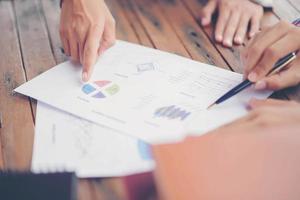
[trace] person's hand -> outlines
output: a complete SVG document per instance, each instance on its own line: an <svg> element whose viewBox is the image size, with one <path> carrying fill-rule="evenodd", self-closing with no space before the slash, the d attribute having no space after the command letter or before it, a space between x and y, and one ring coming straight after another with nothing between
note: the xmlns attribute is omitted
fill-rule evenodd
<svg viewBox="0 0 300 200"><path fill-rule="evenodd" d="M267 99L269 100L254 100L249 101L249 106L250 112L243 118L239 119L234 122L224 126L223 128L233 130L247 130L258 131L261 129L266 130L275 128L275 130L278 128L285 129L283 128L293 127L300 131L300 104L292 101L286 101Z"/></svg>
<svg viewBox="0 0 300 200"><path fill-rule="evenodd" d="M212 16L215 11L218 10L218 17L215 32L215 38L217 42L223 43L224 46L231 47L234 41L237 44L242 44L247 34L249 24L251 25L249 33L249 37L253 37L259 30L260 26L260 21L263 16L263 7L248 0L208 0L207 5L203 9L201 14L202 16L201 22L203 26L208 26L211 22Z"/></svg>
<svg viewBox="0 0 300 200"><path fill-rule="evenodd" d="M300 83L300 58L298 53L298 58L294 61L282 71L274 75L266 77L267 73L271 70L277 61L281 58L292 52L296 51L300 49L300 28L287 22L282 21L272 27L267 28L255 36L251 42L247 46L242 54L242 60L245 66L245 71L244 76L251 81L256 83L254 87L258 90L268 89L275 90L283 89L290 86L294 86Z"/></svg>
<svg viewBox="0 0 300 200"><path fill-rule="evenodd" d="M82 77L83 81L87 81L90 79L93 69L93 67L99 55L100 55L115 43L115 21L104 1L105 0L64 0L62 4L60 27L60 34L65 54L71 57L73 61L80 62L83 66L83 70Z"/></svg>

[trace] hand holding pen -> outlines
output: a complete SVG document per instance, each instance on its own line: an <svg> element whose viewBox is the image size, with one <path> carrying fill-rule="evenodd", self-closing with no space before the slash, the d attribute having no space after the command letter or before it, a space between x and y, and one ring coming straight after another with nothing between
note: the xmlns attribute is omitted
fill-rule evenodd
<svg viewBox="0 0 300 200"><path fill-rule="evenodd" d="M300 58L299 54L300 44L300 28L296 27L300 25L300 18L291 24L283 21L272 27L266 29L257 34L253 40L248 45L242 55L242 60L245 66L245 76L246 80L225 94L212 104L209 108L216 104L220 104L255 83L255 89L260 90L268 89L271 90L277 90L296 85L300 83Z"/></svg>
<svg viewBox="0 0 300 200"><path fill-rule="evenodd" d="M255 83L255 88L258 90L268 89L273 90L277 90L296 85L300 82L300 62L299 57L289 65L287 66L281 71L270 76L266 76L278 60L283 57L292 52L297 52L300 48L300 28L294 25L300 25L300 20L298 19L292 24L283 21L272 27L268 28L257 35L250 43L246 48L242 56L242 59L245 66L245 75L250 81Z"/></svg>

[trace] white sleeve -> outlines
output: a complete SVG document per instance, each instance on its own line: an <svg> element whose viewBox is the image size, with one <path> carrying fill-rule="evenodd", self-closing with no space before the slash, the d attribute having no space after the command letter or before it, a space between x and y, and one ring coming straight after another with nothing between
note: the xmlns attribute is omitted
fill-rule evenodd
<svg viewBox="0 0 300 200"><path fill-rule="evenodd" d="M273 0L252 0L252 1L257 3L267 8L272 8L273 6Z"/></svg>

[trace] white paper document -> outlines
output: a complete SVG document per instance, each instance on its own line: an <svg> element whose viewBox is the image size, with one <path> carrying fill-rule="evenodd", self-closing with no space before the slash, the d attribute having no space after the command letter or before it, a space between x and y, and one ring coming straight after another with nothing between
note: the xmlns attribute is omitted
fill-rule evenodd
<svg viewBox="0 0 300 200"><path fill-rule="evenodd" d="M37 109L37 116L32 165L32 172L38 172L61 171L75 171L77 175L82 178L91 177L110 177L121 176L150 171L154 169L154 162L152 158L149 145L138 139L121 134L109 129L100 126L47 105L39 102Z"/></svg>
<svg viewBox="0 0 300 200"><path fill-rule="evenodd" d="M99 60L94 69L93 75L89 83L81 83L82 67L69 62L63 63L51 69L16 89L16 91L85 119L139 138L152 143L179 140L188 134L191 124L197 124L197 131L206 131L215 126L229 122L246 113L245 104L251 97L260 98L266 98L271 92L255 92L249 89L227 101L224 108L216 108L214 117L209 118L209 127L206 119L201 121L196 120L205 118L207 106L234 86L242 81L242 76L239 74L164 52L125 42L118 41L115 46L108 50Z"/></svg>

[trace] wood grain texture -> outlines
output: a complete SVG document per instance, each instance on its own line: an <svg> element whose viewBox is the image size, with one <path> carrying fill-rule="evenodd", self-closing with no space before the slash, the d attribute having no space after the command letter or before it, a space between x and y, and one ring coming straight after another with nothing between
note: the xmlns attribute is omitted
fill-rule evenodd
<svg viewBox="0 0 300 200"><path fill-rule="evenodd" d="M176 33L179 39L189 53L192 59L214 65L224 68L228 68L227 64L219 53L215 48L201 28L200 28L195 20L189 12L185 7L180 0L171 0L173 1L165 0L161 0L157 1L160 3L162 9L162 13L164 13L169 22L172 26Z"/></svg>
<svg viewBox="0 0 300 200"><path fill-rule="evenodd" d="M274 11L280 18L285 20L291 22L296 19L299 18L299 11L288 1L290 0L274 0ZM297 0L294 2L299 1ZM299 2L298 4L295 5L299 5Z"/></svg>
<svg viewBox="0 0 300 200"><path fill-rule="evenodd" d="M14 94L12 90L26 81L22 61L22 54L21 56L17 31L15 26L16 22L13 11L12 2L8 1L0 1L0 28L1 32L0 43L0 54L1 58L0 61L0 94L1 98L0 103L0 110L2 118L2 128L0 128L1 144L3 159L0 163L7 169L18 169L22 170L29 169L31 160L34 127L30 104L28 98Z"/></svg>
<svg viewBox="0 0 300 200"><path fill-rule="evenodd" d="M130 24L134 30L136 34L140 44L145 45L143 46L151 47L153 48L154 46L148 34L141 23L141 22L138 17L136 11L135 13L134 7L130 1L126 0L117 0L120 7L123 11Z"/></svg>
<svg viewBox="0 0 300 200"><path fill-rule="evenodd" d="M16 0L14 3L17 20L17 24L19 33L21 47L23 58L24 66L26 70L26 78L29 80L47 70L51 67L55 66L56 63L53 56L50 43L49 37L40 4L38 0Z"/></svg>
<svg viewBox="0 0 300 200"><path fill-rule="evenodd" d="M237 72L242 73L243 71L242 65L240 59L240 47L226 48L222 45L215 42L214 31L214 26L208 26L206 27L202 27L205 32L210 39L210 40L214 45L217 50L222 54L226 61L233 71ZM191 0L187 1L185 0L181 0L184 4L190 11L195 19L198 23L199 26L201 26L201 22L200 13L202 9L206 3L206 0Z"/></svg>
<svg viewBox="0 0 300 200"><path fill-rule="evenodd" d="M19 169L29 169L31 160L34 126L35 103L23 96L13 94L12 90L19 85L67 59L61 51L61 44L58 30L60 13L59 0L15 0L13 1L0 1L0 28L1 32L0 43L0 115L2 116L3 126L0 130L0 168ZM215 43L213 38L213 27L201 27L198 16L205 0L106 0L117 22L117 38L174 53L203 62L212 64L239 72L243 71L239 56L243 46L227 49L220 45ZM83 179L79 182L78 195L80 200L109 199L124 199L125 193L124 188L119 178ZM279 17L290 21L299 16L299 0L275 0L275 10L277 17L271 12L266 13L262 22L262 26L268 26L277 22ZM300 101L300 89L297 87L287 90L288 98ZM272 96L278 98L286 98L280 92Z"/></svg>
<svg viewBox="0 0 300 200"><path fill-rule="evenodd" d="M139 43L139 41L136 34L131 26L118 1L119 0L108 0L110 1L106 1L116 21L116 27L117 39L119 39L134 43Z"/></svg>
<svg viewBox="0 0 300 200"><path fill-rule="evenodd" d="M44 18L46 24L46 28L49 38L50 42L50 46L55 59L56 63L57 64L61 63L67 60L67 56L64 55L59 33L60 13L59 0L46 0L48 1L43 0L39 0L39 4L41 4L42 10L41 17L45 17Z"/></svg>
<svg viewBox="0 0 300 200"><path fill-rule="evenodd" d="M155 48L177 54L186 57L190 58L189 54L178 38L172 27L162 13L159 6L155 0L128 0L137 14L138 18L147 32Z"/></svg>
<svg viewBox="0 0 300 200"><path fill-rule="evenodd" d="M289 3L299 12L300 12L300 1L298 0L288 0Z"/></svg>
<svg viewBox="0 0 300 200"><path fill-rule="evenodd" d="M52 67L56 64L55 60L53 56L48 33L44 19L42 8L38 0L15 0L14 3L15 10L20 43L21 47L23 63L26 71L26 79L27 81L44 72ZM36 107L36 100L31 100L33 114L35 117Z"/></svg>

